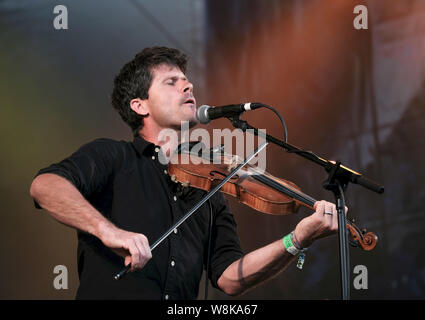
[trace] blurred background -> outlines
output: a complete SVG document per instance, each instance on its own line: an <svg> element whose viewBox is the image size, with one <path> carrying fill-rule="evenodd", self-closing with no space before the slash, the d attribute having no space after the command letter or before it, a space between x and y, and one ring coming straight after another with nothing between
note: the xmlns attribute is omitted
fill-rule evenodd
<svg viewBox="0 0 425 320"><path fill-rule="evenodd" d="M350 247L351 272L357 264L366 266L368 271L368 290L356 290L351 281L351 298L356 299L423 299L425 295L425 260L422 247L425 240L425 172L423 166L425 156L425 0L234 0L127 1L57 0L0 0L0 136L2 155L0 159L2 215L0 248L3 256L0 268L0 299L74 299L78 284L76 257L77 240L75 231L55 221L42 210L36 210L29 195L30 182L39 169L68 156L83 144L100 137L132 141L131 131L112 108L109 99L114 75L144 47L158 45L178 48L190 56L188 77L194 84L198 104L220 105L250 101L258 101L275 107L282 114L288 127L289 143L313 151L323 158L336 160L386 186L385 193L378 195L356 185L350 185L346 193L349 216L355 218L358 225L376 233L379 238L378 246L370 253ZM341 295L337 236L317 241L310 249L302 272L293 264L284 273L238 298L230 298L210 286L209 299L339 299ZM229 198L237 223L243 249L247 252L267 244L290 232L300 220L312 212L306 209L287 217L266 215L250 209ZM285 152L274 146L267 146L267 172L294 182L313 198L333 201L333 196L321 187L327 175L323 169L302 158ZM282 125L272 112L258 110L243 116L249 123L277 137L283 137ZM67 290L55 290L53 268L58 265L66 265L69 277ZM56 30L53 24L56 5L65 5L68 10L68 30ZM363 4L368 10L368 29L354 29L354 7ZM232 128L227 119L211 123L207 128ZM202 283L199 298L204 298Z"/></svg>

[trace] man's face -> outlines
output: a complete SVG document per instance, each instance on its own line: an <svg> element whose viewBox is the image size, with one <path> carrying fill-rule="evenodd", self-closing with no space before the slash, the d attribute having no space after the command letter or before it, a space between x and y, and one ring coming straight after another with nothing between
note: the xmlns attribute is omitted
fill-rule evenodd
<svg viewBox="0 0 425 320"><path fill-rule="evenodd" d="M191 126L197 124L196 113L196 101L193 95L193 85L188 80L181 70L176 66L171 66L166 64L162 64L152 68L152 81L149 89L147 102L150 120L155 122L161 129L166 128L171 128L179 130L181 126L181 121L189 121Z"/></svg>

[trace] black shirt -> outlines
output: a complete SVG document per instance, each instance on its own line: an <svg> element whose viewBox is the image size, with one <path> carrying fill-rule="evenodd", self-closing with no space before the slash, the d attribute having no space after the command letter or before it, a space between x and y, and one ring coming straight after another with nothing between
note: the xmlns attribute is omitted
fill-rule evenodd
<svg viewBox="0 0 425 320"><path fill-rule="evenodd" d="M142 270L129 273L120 280L114 280L113 276L124 267L124 259L105 246L99 239L85 232L78 231L78 271L80 282L76 299L197 299L199 282L207 260L210 212L209 203L212 205L213 221L209 275L212 285L218 289L217 282L223 271L233 262L243 255L237 234L236 223L222 194L218 192L165 240L152 251L152 258ZM158 147L137 136L132 142L98 139L83 146L69 157L60 162L39 171L37 175L44 173L53 173L68 179L95 208L119 228L130 231L144 234L151 245L198 202L207 192L189 187L182 188L180 184L172 182L164 166L158 160Z"/></svg>

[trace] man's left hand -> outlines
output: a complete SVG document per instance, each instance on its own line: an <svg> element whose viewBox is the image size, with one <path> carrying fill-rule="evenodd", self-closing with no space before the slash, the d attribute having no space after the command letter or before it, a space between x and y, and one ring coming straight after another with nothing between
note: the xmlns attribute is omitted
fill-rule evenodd
<svg viewBox="0 0 425 320"><path fill-rule="evenodd" d="M311 215L305 218L299 222L295 229L295 236L297 240L303 248L308 247L316 240L320 238L326 237L331 235L337 233L338 229L338 216L335 204L333 203L322 200L323 201L318 201L314 204L315 212ZM346 215L349 208L345 207L345 213Z"/></svg>

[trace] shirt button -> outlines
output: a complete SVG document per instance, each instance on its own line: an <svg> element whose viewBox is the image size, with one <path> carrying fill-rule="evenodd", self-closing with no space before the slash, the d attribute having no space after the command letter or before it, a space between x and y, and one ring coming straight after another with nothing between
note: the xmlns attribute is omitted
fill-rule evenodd
<svg viewBox="0 0 425 320"><path fill-rule="evenodd" d="M172 268L173 267L175 266L175 262L173 259L170 264L171 264Z"/></svg>
<svg viewBox="0 0 425 320"><path fill-rule="evenodd" d="M168 174L167 170L164 170L164 174Z"/></svg>
<svg viewBox="0 0 425 320"><path fill-rule="evenodd" d="M154 149L156 153L158 153L160 149L157 147Z"/></svg>
<svg viewBox="0 0 425 320"><path fill-rule="evenodd" d="M165 300L168 300L169 299L169 295L167 295L169 294L165 295Z"/></svg>
<svg viewBox="0 0 425 320"><path fill-rule="evenodd" d="M173 197L174 201L177 201L177 197L175 196Z"/></svg>
<svg viewBox="0 0 425 320"><path fill-rule="evenodd" d="M177 234L178 230L176 229L178 228L174 229L174 233Z"/></svg>
<svg viewBox="0 0 425 320"><path fill-rule="evenodd" d="M155 160L155 156L152 156L152 160Z"/></svg>

